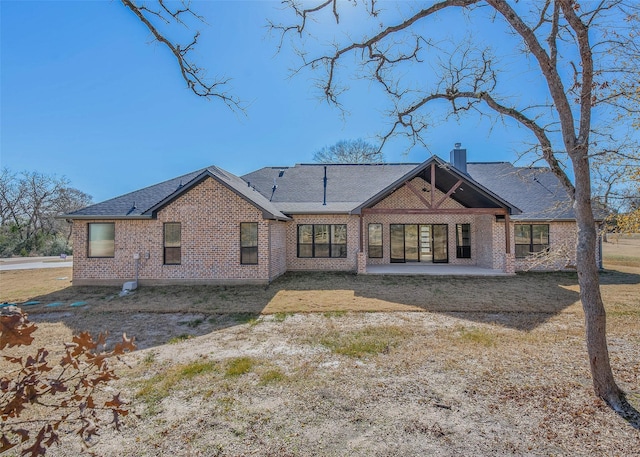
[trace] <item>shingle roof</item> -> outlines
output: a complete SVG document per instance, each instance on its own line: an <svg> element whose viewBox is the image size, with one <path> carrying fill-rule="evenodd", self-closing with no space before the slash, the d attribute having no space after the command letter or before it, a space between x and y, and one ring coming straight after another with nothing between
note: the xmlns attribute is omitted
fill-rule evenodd
<svg viewBox="0 0 640 457"><path fill-rule="evenodd" d="M446 163L435 157L422 164L410 163L369 164L298 164L292 167L266 167L245 175L241 178L214 166L203 169L93 205L64 216L72 219L89 218L150 218L155 216L155 212L184 192L208 177L214 178L262 210L266 218L284 220L290 219L284 214L307 214L352 213L386 189L390 192L395 184L400 183L430 160L434 160L441 165ZM477 191L514 210L514 220L528 220L575 219L568 196L558 180L547 168L518 168L507 162L491 163L467 163L468 182L477 187ZM325 165L327 172L326 205L324 203L324 175ZM467 176L453 169L454 176Z"/></svg>
<svg viewBox="0 0 640 457"><path fill-rule="evenodd" d="M267 198L271 198L273 203L284 213L313 213L350 212L414 170L422 164L413 163L387 164L327 164L327 204L322 206L324 164L298 164L293 167L265 167L242 177ZM485 163L467 163L467 174L480 188L501 199L505 203L522 213L513 215L514 220L527 220L576 219L565 189L548 168L516 167L506 161ZM273 191L274 183L278 187Z"/></svg>
<svg viewBox="0 0 640 457"><path fill-rule="evenodd" d="M348 213L363 202L375 195L390 184L415 168L419 164L404 163L395 164L298 164L293 167L268 167L257 170L242 177L285 213L297 212L314 213ZM327 171L326 205L323 205L324 197L324 169L326 165ZM272 188L277 185L275 192Z"/></svg>
<svg viewBox="0 0 640 457"><path fill-rule="evenodd" d="M248 186L242 179L215 166L206 168L123 195L73 212L64 216L72 219L91 218L153 218L155 212L203 180L209 177L218 181L263 211L265 218L283 220L289 219L261 194Z"/></svg>
<svg viewBox="0 0 640 457"><path fill-rule="evenodd" d="M516 167L506 161L496 163L467 163L467 172L478 182L495 193L502 196L522 210L522 214L512 217L516 220L549 220L576 219L568 194L557 178L548 168L538 167Z"/></svg>

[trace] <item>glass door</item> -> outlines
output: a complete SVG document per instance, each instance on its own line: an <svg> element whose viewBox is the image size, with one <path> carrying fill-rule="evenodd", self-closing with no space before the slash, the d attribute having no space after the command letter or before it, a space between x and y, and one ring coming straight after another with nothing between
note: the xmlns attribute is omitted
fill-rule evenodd
<svg viewBox="0 0 640 457"><path fill-rule="evenodd" d="M390 224L390 259L391 263L420 262L448 263L448 224L442 224L424 225L412 224Z"/></svg>
<svg viewBox="0 0 640 457"><path fill-rule="evenodd" d="M420 262L432 262L433 257L432 250L432 244L431 225L420 225Z"/></svg>
<svg viewBox="0 0 640 457"><path fill-rule="evenodd" d="M448 224L432 224L433 240L433 263L448 263Z"/></svg>
<svg viewBox="0 0 640 457"><path fill-rule="evenodd" d="M405 250L404 229L404 225L400 224L390 224L390 263L405 263Z"/></svg>
<svg viewBox="0 0 640 457"><path fill-rule="evenodd" d="M417 262L420 260L419 255L419 244L418 225L414 224L404 226L405 250L405 262Z"/></svg>

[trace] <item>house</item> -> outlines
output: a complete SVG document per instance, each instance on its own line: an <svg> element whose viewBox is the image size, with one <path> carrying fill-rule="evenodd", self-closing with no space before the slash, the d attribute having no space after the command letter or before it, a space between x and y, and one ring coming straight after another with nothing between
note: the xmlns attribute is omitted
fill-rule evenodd
<svg viewBox="0 0 640 457"><path fill-rule="evenodd" d="M567 269L575 265L576 223L568 196L554 175L547 168L518 168L509 163L466 163L466 151L456 144L449 163L433 155L423 163L351 164L344 165L298 164L292 167L266 167L240 177L212 166L62 216L73 222L74 285L119 284L137 277L142 284L205 283L213 284L268 283L289 270L326 270L365 273L374 266L401 263L471 265L510 274L527 269Z"/></svg>

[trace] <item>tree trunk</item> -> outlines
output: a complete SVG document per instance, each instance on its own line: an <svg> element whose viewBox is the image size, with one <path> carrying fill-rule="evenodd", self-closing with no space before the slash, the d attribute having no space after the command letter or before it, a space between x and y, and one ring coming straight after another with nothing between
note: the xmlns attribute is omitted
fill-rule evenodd
<svg viewBox="0 0 640 457"><path fill-rule="evenodd" d="M580 297L585 315L586 341L592 377L595 393L612 407L615 411L622 412L625 408L624 395L616 383L611 369L608 352L606 336L606 316L603 302L600 291L599 274L596 259L597 234L590 197L590 182L588 158L586 154L580 154L580 157L572 157L573 166L575 175L575 196L574 207L578 229L577 252L577 268L580 291Z"/></svg>

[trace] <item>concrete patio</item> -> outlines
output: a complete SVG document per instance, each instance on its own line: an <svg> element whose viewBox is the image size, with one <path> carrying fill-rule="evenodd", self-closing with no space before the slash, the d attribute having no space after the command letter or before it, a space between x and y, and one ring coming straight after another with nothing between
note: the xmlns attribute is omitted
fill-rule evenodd
<svg viewBox="0 0 640 457"><path fill-rule="evenodd" d="M378 275L424 275L447 276L510 276L501 270L483 268L476 266L467 266L443 264L409 263L395 263L397 264L375 265L368 265L365 274Z"/></svg>

